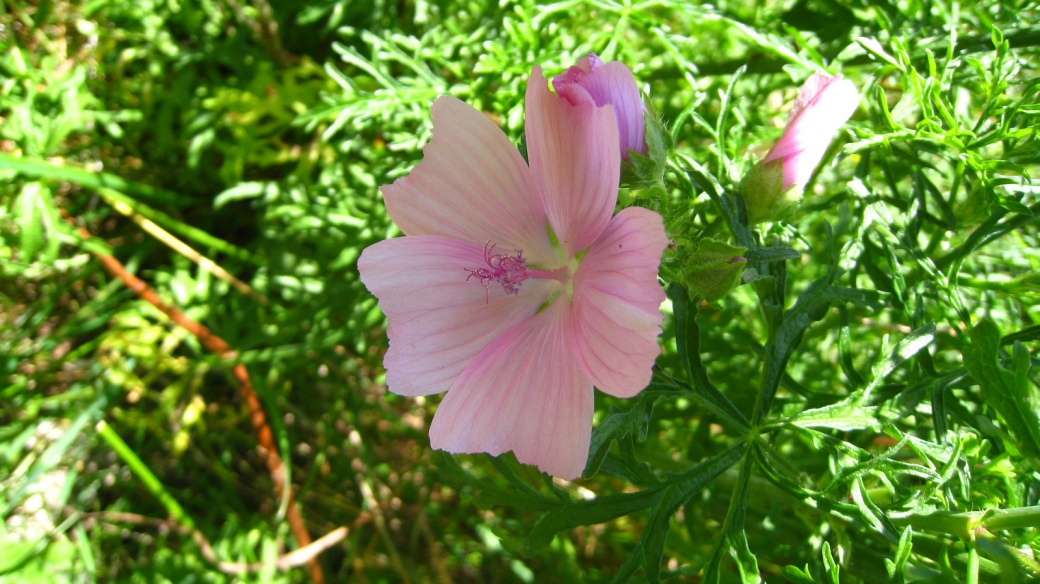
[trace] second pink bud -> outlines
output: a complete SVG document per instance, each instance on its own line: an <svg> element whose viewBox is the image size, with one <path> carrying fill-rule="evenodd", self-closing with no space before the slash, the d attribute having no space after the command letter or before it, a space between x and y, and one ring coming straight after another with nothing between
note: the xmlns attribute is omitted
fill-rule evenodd
<svg viewBox="0 0 1040 584"><path fill-rule="evenodd" d="M629 68L620 62L604 62L593 53L581 59L573 66L553 78L552 85L557 94L572 104L593 103L597 106L612 105L614 110L618 125L621 156L623 160L629 160L629 150L646 156L647 148L644 137L645 125L644 114L646 109L642 101L640 92L633 75Z"/></svg>

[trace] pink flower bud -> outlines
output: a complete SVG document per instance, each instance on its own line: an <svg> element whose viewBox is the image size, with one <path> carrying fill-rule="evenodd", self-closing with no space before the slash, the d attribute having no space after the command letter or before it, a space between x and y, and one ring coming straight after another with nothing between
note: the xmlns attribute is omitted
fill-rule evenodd
<svg viewBox="0 0 1040 584"><path fill-rule="evenodd" d="M783 162L783 189L803 185L808 181L834 136L857 108L859 103L858 91L852 82L838 75L832 77L821 73L815 73L803 85L789 115L788 121L782 136L773 146L763 161L765 165L780 158Z"/></svg>
<svg viewBox="0 0 1040 584"><path fill-rule="evenodd" d="M640 92L632 73L623 63L617 61L605 63L594 54L590 53L564 72L554 77L552 83L557 94L565 99L572 105L593 103L597 106L609 105L613 106L618 125L621 156L623 160L629 160L628 151L632 150L644 156L648 151L644 138L644 117L645 107L642 101Z"/></svg>

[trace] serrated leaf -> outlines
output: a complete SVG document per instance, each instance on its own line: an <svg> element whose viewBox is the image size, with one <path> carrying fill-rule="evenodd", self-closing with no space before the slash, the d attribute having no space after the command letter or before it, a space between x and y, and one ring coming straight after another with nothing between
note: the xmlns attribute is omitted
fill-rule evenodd
<svg viewBox="0 0 1040 584"><path fill-rule="evenodd" d="M661 184L665 173L668 167L668 154L672 146L672 138L667 129L651 111L645 111L644 116L645 127L643 136L647 146L647 154L643 155L632 150L628 150L628 161L622 164L622 186L637 187L644 187Z"/></svg>
<svg viewBox="0 0 1040 584"><path fill-rule="evenodd" d="M559 500L529 489L522 490L498 485L490 479L476 477L461 467L452 455L440 450L435 450L431 453L430 460L440 475L447 481L457 486L467 485L478 490L475 501L478 506L485 509L494 506L506 506L524 510L541 512L553 510L564 504Z"/></svg>
<svg viewBox="0 0 1040 584"><path fill-rule="evenodd" d="M840 307L841 323L841 327L839 330L839 341L838 345L839 357L839 364L851 384L857 388L863 387L866 383L855 367L853 361L851 342L851 333L848 323L848 313L845 307Z"/></svg>
<svg viewBox="0 0 1040 584"><path fill-rule="evenodd" d="M705 406L725 421L743 433L747 432L748 422L743 413L719 390L711 383L699 354L700 341L699 330L696 320L698 309L696 304L691 303L685 287L677 283L671 283L667 289L667 293L672 302L676 333L676 345L680 358L686 369L693 390L702 399Z"/></svg>
<svg viewBox="0 0 1040 584"><path fill-rule="evenodd" d="M870 382L861 392L849 398L857 400L861 403L868 401L874 391L881 386L884 380L903 363L914 356L933 342L935 334L935 323L928 323L911 332L907 337L903 339L890 351L877 361L871 369L872 375Z"/></svg>
<svg viewBox="0 0 1040 584"><path fill-rule="evenodd" d="M753 422L760 422L765 419L785 370L787 362L801 341L801 337L812 323L823 318L833 302L843 301L874 308L879 307L881 297L880 293L863 290L836 287L831 284L836 274L829 274L814 282L801 294L793 307L785 312L781 323L773 337L766 345L767 364L765 374L761 383L761 397L754 415Z"/></svg>
<svg viewBox="0 0 1040 584"><path fill-rule="evenodd" d="M866 490L860 477L853 482L850 494L853 501L860 511L862 517L873 529L893 542L898 542L898 532L891 520L865 493Z"/></svg>
<svg viewBox="0 0 1040 584"><path fill-rule="evenodd" d="M587 478L592 476L596 473L607 456L612 442L621 438L627 434L632 434L640 441L645 439L655 401L669 392L646 390L640 394L632 408L627 412L615 407L611 407L611 414L593 430L586 466L582 475Z"/></svg>
<svg viewBox="0 0 1040 584"><path fill-rule="evenodd" d="M943 478L933 470L924 466L892 459L890 456L901 450L907 440L902 441L883 455L879 456L872 456L868 452L846 443L840 444L844 452L860 460L857 464L842 467L823 490L828 491L852 479L861 480L862 475L870 471L884 472L888 474L905 474L917 477L938 484L943 483Z"/></svg>
<svg viewBox="0 0 1040 584"><path fill-rule="evenodd" d="M731 550L736 560L743 584L757 584L761 581L756 557L750 551L747 543L745 531L745 519L747 507L747 495L754 458L748 455L743 461L737 486L733 493L724 526L724 531L704 568L703 582L710 584L719 584L721 560L727 550Z"/></svg>
<svg viewBox="0 0 1040 584"><path fill-rule="evenodd" d="M548 545L552 540L556 533L584 525L600 524L655 505L661 499L662 489L647 489L638 492L605 496L564 505L544 516L535 526L524 542L524 554L531 554Z"/></svg>
<svg viewBox="0 0 1040 584"><path fill-rule="evenodd" d="M1035 461L1040 461L1040 423L1028 400L1028 375L1030 367L1030 354L1021 342L1014 342L1010 370L1002 366L998 359L1001 336L998 326L989 319L983 319L970 331L971 344L961 349L965 367L981 388L983 398L997 413L1016 441L1020 451Z"/></svg>
<svg viewBox="0 0 1040 584"><path fill-rule="evenodd" d="M677 477L665 490L660 502L652 511L640 542L643 553L644 574L652 584L660 583L660 565L663 554L665 541L670 525L670 521L680 507L685 504L695 494L710 484L721 474L739 461L747 449L747 442L741 441L725 451Z"/></svg>
<svg viewBox="0 0 1040 584"><path fill-rule="evenodd" d="M624 479L636 486L647 488L655 488L660 486L661 482L646 463L637 460L633 457L621 457L608 452L600 467L600 471Z"/></svg>
<svg viewBox="0 0 1040 584"><path fill-rule="evenodd" d="M631 429L630 412L626 412L612 406L610 415L605 419L593 430L590 442L590 448L586 466L583 472L583 477L588 478L596 474L609 452L610 445L617 437Z"/></svg>

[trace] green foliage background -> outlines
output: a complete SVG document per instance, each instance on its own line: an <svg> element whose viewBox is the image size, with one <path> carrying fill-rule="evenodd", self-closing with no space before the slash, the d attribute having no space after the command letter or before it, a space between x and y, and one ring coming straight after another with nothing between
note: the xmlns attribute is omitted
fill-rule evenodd
<svg viewBox="0 0 1040 584"><path fill-rule="evenodd" d="M305 582L306 570L277 571L272 560L295 546L229 369L245 362L263 400L312 535L350 526L348 538L320 556L329 581L372 582L788 581L797 582L1014 582L1035 576L1040 497L1036 338L1040 337L1037 166L1037 11L1026 2L812 0L694 4L663 0L373 2L252 0L0 1L0 543L0 581ZM664 347L654 385L633 401L598 397L591 477L557 484L510 459L431 453L426 431L439 398L405 399L386 393L383 376L384 318L357 278L356 260L364 246L399 233L386 216L377 188L409 172L429 135L428 107L437 94L453 94L487 113L519 144L523 126L523 90L534 63L556 73L590 51L630 65L676 147L662 178L622 192L621 203L650 206L663 212L674 243L661 272L669 284L694 240L707 235L744 246L757 279L710 306L670 283ZM844 74L859 86L863 101L788 222L747 229L733 189L779 133L798 85L815 69ZM103 271L90 253L112 253L177 307L224 338L238 351L236 360L218 358ZM118 210L122 204L153 220L255 290L248 296L145 232ZM195 524L223 561L266 563L249 575L224 575L189 536L117 513ZM96 235L84 240L63 214Z"/></svg>

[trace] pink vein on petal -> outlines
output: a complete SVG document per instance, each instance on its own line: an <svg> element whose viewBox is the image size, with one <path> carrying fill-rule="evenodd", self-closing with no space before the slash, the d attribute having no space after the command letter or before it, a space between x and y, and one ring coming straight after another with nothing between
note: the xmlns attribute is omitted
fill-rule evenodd
<svg viewBox="0 0 1040 584"><path fill-rule="evenodd" d="M501 286L487 288L467 279L466 266L478 266L484 259L483 247L440 236L409 236L378 242L364 251L358 263L363 283L379 300L380 307L388 319L389 348L384 358L388 388L399 395L422 395L447 391L458 376L491 341L517 323L534 314L558 283L542 280L527 281L516 295L508 295Z"/></svg>
<svg viewBox="0 0 1040 584"><path fill-rule="evenodd" d="M459 377L440 405L432 423L430 433L432 447L453 452L486 452L494 456L512 450L520 462L537 465L544 472L566 479L578 478L584 468L590 443L593 405L593 385L581 374L571 343L568 323L570 307L564 295L560 295L550 306L506 331L485 349Z"/></svg>
<svg viewBox="0 0 1040 584"><path fill-rule="evenodd" d="M381 188L388 212L399 228L407 235L443 235L482 246L490 241L508 250L520 249L537 264L550 262L555 256L545 229L546 217L530 170L517 149L498 126L480 111L453 97L441 96L432 105L433 137L423 150L423 160L407 176Z"/></svg>
<svg viewBox="0 0 1040 584"><path fill-rule="evenodd" d="M590 247L575 276L573 315L571 323L571 334L582 371L602 391L620 397L631 397L647 386L652 374L652 366L661 349L656 341L664 317L658 308L666 297L656 277L661 255L668 242L660 215L642 208L630 207L618 213L611 221L601 237Z"/></svg>

